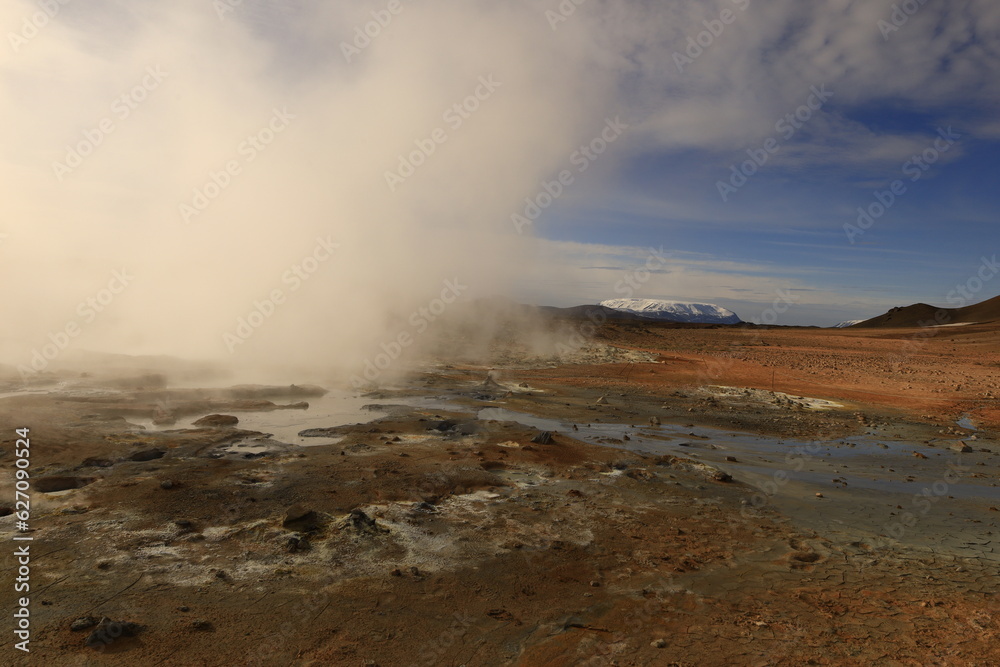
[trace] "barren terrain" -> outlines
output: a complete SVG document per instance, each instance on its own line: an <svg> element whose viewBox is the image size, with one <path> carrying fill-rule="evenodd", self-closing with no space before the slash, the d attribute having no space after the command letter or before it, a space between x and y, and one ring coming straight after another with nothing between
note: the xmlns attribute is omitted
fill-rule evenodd
<svg viewBox="0 0 1000 667"><path fill-rule="evenodd" d="M15 428L31 428L32 529L17 532L13 513L0 518L5 535L4 570L13 581L15 534L31 536L31 657L21 656L9 631L2 647L4 664L87 665L596 665L992 665L1000 663L1000 540L998 332L985 326L890 331L677 327L606 323L589 346L559 363L431 366L399 386L374 389L363 396L302 386L193 390L127 380L112 388L88 378L54 376L50 385L0 397L1 498L13 511ZM13 586L5 586L4 608L14 609Z"/></svg>

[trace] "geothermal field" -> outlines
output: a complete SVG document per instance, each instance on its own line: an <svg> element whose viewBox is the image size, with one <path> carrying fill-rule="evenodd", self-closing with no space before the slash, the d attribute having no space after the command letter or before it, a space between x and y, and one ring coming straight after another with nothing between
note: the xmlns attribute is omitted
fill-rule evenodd
<svg viewBox="0 0 1000 667"><path fill-rule="evenodd" d="M1000 667L1000 119L1000 1L980 0L0 0L0 617L0 667L926 667Z"/></svg>
<svg viewBox="0 0 1000 667"><path fill-rule="evenodd" d="M364 390L299 385L227 385L192 367L165 371L157 359L113 359L119 372L60 373L0 397L4 497L13 497L17 428L31 427L31 529L20 534L11 505L0 522L6 534L32 537L32 661L48 665L723 665L990 665L1000 660L997 570L1000 565L1000 411L997 406L1000 329L996 324L946 328L909 354L904 367L886 362L921 330L761 328L607 321L567 359L517 358L518 344L493 347L498 364L432 363L393 385ZM591 320L567 318L553 328L565 334L592 325Z"/></svg>

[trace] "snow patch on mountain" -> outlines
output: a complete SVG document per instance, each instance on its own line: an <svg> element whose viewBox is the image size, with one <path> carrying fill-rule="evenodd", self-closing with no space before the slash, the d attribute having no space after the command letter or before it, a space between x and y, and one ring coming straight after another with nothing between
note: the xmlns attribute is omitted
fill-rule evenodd
<svg viewBox="0 0 1000 667"><path fill-rule="evenodd" d="M737 324L742 321L734 312L713 304L683 302L649 299L612 299L603 301L599 304L604 307L636 314L647 318L678 322L723 324Z"/></svg>
<svg viewBox="0 0 1000 667"><path fill-rule="evenodd" d="M860 323L865 320L858 319L856 320L850 320L838 323L832 328L844 328L852 326Z"/></svg>

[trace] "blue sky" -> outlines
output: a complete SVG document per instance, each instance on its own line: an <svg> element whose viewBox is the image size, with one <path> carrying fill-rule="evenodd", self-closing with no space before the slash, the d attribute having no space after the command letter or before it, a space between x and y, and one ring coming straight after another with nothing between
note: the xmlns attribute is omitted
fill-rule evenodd
<svg viewBox="0 0 1000 667"><path fill-rule="evenodd" d="M751 315L769 291L756 284L763 278L788 284L804 298L801 306L790 310L783 323L828 325L842 319L867 318L893 306L922 301L944 304L945 295L976 272L983 256L992 257L1000 243L1000 188L996 187L1000 157L997 77L984 68L1000 51L998 10L986 3L960 2L924 7L884 40L877 17L891 17L891 3L818 2L805 9L781 2L739 18L682 74L661 59L672 50L669 42L660 45L661 69L646 81L665 90L640 109L638 136L615 147L609 164L548 210L537 226L540 236L558 242L665 247L676 252L676 264L689 255L741 265L699 288L684 281L684 294L652 280L645 297L712 301ZM779 150L723 203L717 184L770 136L778 139ZM858 206L869 207L897 179L907 187L885 214L851 243L843 224L856 222ZM823 84L833 95L786 141L774 126L804 101L810 86ZM960 136L938 158L924 171L909 161L934 146L940 130ZM658 114L671 117L680 97L679 121L668 123L669 131L692 137L650 132ZM768 41L780 22L811 26L798 34L785 32L781 42ZM1000 294L1000 285L986 285L978 296L983 299ZM843 51L808 44L820 38L825 45L844 43ZM855 58L864 66L832 64ZM794 67L797 77L778 75ZM673 44L685 44L683 31ZM736 113L718 112L720 104Z"/></svg>

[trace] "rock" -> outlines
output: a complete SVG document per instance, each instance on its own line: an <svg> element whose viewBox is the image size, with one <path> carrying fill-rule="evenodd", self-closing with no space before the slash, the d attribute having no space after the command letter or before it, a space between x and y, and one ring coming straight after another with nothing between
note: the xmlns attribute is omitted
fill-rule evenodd
<svg viewBox="0 0 1000 667"><path fill-rule="evenodd" d="M193 423L194 426L218 428L235 426L239 423L239 419L235 416L218 414L212 414L199 419Z"/></svg>
<svg viewBox="0 0 1000 667"><path fill-rule="evenodd" d="M302 505L294 505L286 511L281 525L288 527L290 524L301 523L306 523L313 522L316 517L316 512Z"/></svg>
<svg viewBox="0 0 1000 667"><path fill-rule="evenodd" d="M454 428L458 425L458 422L451 420L443 420L431 424L428 430L435 430L441 432L445 432L450 430Z"/></svg>
<svg viewBox="0 0 1000 667"><path fill-rule="evenodd" d="M375 519L366 514L363 510L355 509L350 514L342 523L343 528L352 530L358 533L370 535L389 532L389 530L378 525Z"/></svg>
<svg viewBox="0 0 1000 667"><path fill-rule="evenodd" d="M163 480L160 484L160 489L168 490L174 488L175 484L170 480Z"/></svg>
<svg viewBox="0 0 1000 667"><path fill-rule="evenodd" d="M309 550L311 545L307 538L298 534L293 534L288 536L287 537L285 548L290 553L296 553Z"/></svg>
<svg viewBox="0 0 1000 667"><path fill-rule="evenodd" d="M100 620L90 616L79 618L72 622L70 626L70 630L76 632L86 630L93 627L99 623Z"/></svg>
<svg viewBox="0 0 1000 667"><path fill-rule="evenodd" d="M726 461L729 462L738 462L737 458L733 456L726 456Z"/></svg>
<svg viewBox="0 0 1000 667"><path fill-rule="evenodd" d="M438 509L433 504L426 502L415 502L412 507L412 511L416 512L433 513L438 513Z"/></svg>
<svg viewBox="0 0 1000 667"><path fill-rule="evenodd" d="M133 453L129 458L130 461L137 462L143 462L150 461L162 458L165 454L164 450L154 449L150 449Z"/></svg>
<svg viewBox="0 0 1000 667"><path fill-rule="evenodd" d="M551 444L553 440L551 432L547 431L542 431L534 437L531 441L533 443L545 445Z"/></svg>
<svg viewBox="0 0 1000 667"><path fill-rule="evenodd" d="M197 619L191 623L191 628L196 631L201 631L206 632L215 630L213 624L209 621L202 619Z"/></svg>
<svg viewBox="0 0 1000 667"><path fill-rule="evenodd" d="M141 625L130 621L117 622L105 617L104 617L93 631L88 636L85 641L86 645L97 650L102 650L106 647L122 637L134 637L143 629Z"/></svg>
<svg viewBox="0 0 1000 667"><path fill-rule="evenodd" d="M823 494L818 492L816 494L815 492L815 497L818 498L824 498Z"/></svg>
<svg viewBox="0 0 1000 667"><path fill-rule="evenodd" d="M712 478L717 481L724 483L728 483L733 481L733 477L728 473L724 471L719 470L714 473Z"/></svg>
<svg viewBox="0 0 1000 667"><path fill-rule="evenodd" d="M657 639L650 643L651 647L660 649L665 648L668 644L666 640L662 639Z"/></svg>
<svg viewBox="0 0 1000 667"><path fill-rule="evenodd" d="M605 396L600 396L595 403L595 405L606 405L608 402Z"/></svg>
<svg viewBox="0 0 1000 667"><path fill-rule="evenodd" d="M964 442L957 442L950 445L950 449L956 452L963 453L970 453L974 451L971 447Z"/></svg>

